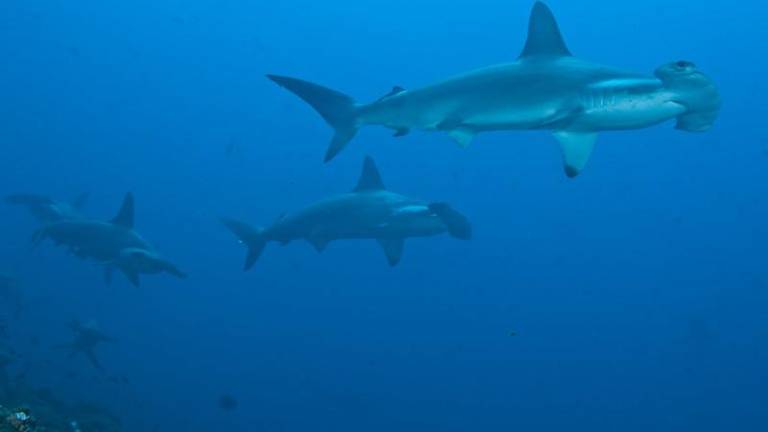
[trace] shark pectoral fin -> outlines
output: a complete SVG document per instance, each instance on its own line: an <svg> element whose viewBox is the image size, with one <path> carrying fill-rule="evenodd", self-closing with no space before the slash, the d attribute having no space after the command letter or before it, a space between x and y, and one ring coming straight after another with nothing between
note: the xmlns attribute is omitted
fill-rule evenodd
<svg viewBox="0 0 768 432"><path fill-rule="evenodd" d="M470 145L476 134L474 130L467 128L463 127L459 127L448 131L449 136L462 148L466 148Z"/></svg>
<svg viewBox="0 0 768 432"><path fill-rule="evenodd" d="M93 366L95 368L99 370L103 369L97 357L96 358L95 352L91 349L89 349L84 351L84 353L89 360Z"/></svg>
<svg viewBox="0 0 768 432"><path fill-rule="evenodd" d="M597 134L592 132L583 132L555 131L554 135L560 143L565 172L567 176L572 178L577 176L587 163L593 150Z"/></svg>
<svg viewBox="0 0 768 432"><path fill-rule="evenodd" d="M404 246L404 239L378 239L378 241L384 251L390 266L396 266L400 261L402 254Z"/></svg>
<svg viewBox="0 0 768 432"><path fill-rule="evenodd" d="M140 286L140 280L138 272L131 270L132 269L121 268L121 270L133 286L138 287Z"/></svg>

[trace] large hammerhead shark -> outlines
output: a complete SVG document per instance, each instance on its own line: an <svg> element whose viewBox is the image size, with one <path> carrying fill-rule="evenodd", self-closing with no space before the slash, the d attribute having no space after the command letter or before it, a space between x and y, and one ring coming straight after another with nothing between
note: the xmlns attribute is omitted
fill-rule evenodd
<svg viewBox="0 0 768 432"><path fill-rule="evenodd" d="M695 132L708 130L718 115L720 103L719 93L712 81L691 62L679 61L663 65L651 76L627 72L581 60L571 56L552 13L543 2L536 2L531 13L526 44L516 61L475 70L432 85L412 90L395 87L389 94L369 104L359 104L347 95L303 80L270 74L270 79L294 93L312 106L336 131L326 154L326 162L335 157L355 135L359 128L366 125L381 125L395 130L395 136L403 136L413 129L447 132L460 146L468 146L477 133L489 131L514 130L550 130L560 142L566 174L570 177L578 175L589 159L598 132L602 131L644 128L676 118L676 129Z"/></svg>

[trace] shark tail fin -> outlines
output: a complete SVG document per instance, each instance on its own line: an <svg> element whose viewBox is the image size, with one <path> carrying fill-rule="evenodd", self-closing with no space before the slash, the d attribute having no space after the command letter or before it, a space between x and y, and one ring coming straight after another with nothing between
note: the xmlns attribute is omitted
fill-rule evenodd
<svg viewBox="0 0 768 432"><path fill-rule="evenodd" d="M260 256L266 244L266 239L264 235L264 229L253 227L243 222L232 219L224 218L220 220L248 249L244 267L244 271L251 269Z"/></svg>
<svg viewBox="0 0 768 432"><path fill-rule="evenodd" d="M313 107L335 131L334 135L325 155L325 163L331 160L340 153L356 134L359 127L357 123L357 105L353 98L342 93L310 82L288 77L275 75L266 75L269 79L293 93Z"/></svg>
<svg viewBox="0 0 768 432"><path fill-rule="evenodd" d="M454 209L448 203L434 203L429 205L430 210L441 219L446 226L449 234L453 237L464 240L469 240L472 236L472 228L468 218Z"/></svg>
<svg viewBox="0 0 768 432"><path fill-rule="evenodd" d="M37 248L49 235L48 230L50 226L46 225L41 227L34 231L31 237L30 241L30 245L32 249Z"/></svg>

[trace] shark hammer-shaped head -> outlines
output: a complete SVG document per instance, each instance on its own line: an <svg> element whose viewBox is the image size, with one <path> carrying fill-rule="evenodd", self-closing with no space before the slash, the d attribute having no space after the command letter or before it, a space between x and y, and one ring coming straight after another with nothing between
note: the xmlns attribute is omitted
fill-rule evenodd
<svg viewBox="0 0 768 432"><path fill-rule="evenodd" d="M151 274L168 273L179 278L183 279L187 277L186 273L182 272L172 263L153 251L140 248L127 248L120 251L119 257L112 264L121 270L134 286L139 286L139 274ZM111 269L108 267L107 272Z"/></svg>
<svg viewBox="0 0 768 432"><path fill-rule="evenodd" d="M655 76L662 81L666 89L674 94L675 102L685 106L686 111L677 117L676 129L694 132L700 132L708 130L712 125L718 116L721 104L720 95L713 81L698 69L694 63L687 61L681 60L663 65L655 70Z"/></svg>

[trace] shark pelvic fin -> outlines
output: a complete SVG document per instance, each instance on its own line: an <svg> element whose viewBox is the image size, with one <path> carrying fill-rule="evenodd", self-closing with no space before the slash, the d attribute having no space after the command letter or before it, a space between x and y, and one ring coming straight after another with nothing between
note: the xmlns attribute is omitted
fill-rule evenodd
<svg viewBox="0 0 768 432"><path fill-rule="evenodd" d="M389 265L394 267L400 262L403 251L404 245L404 239L378 239L378 241L384 251L388 261Z"/></svg>
<svg viewBox="0 0 768 432"><path fill-rule="evenodd" d="M364 161L362 172L356 187L353 190L353 192L358 192L384 190L386 189L374 160L369 156L367 156Z"/></svg>
<svg viewBox="0 0 768 432"><path fill-rule="evenodd" d="M519 57L524 58L536 56L572 56L564 41L555 18L550 9L542 1L537 1L532 10L529 20L529 24L527 40L523 50Z"/></svg>
<svg viewBox="0 0 768 432"><path fill-rule="evenodd" d="M593 150L597 134L592 132L583 132L555 131L554 135L560 143L561 151L566 175L572 178L577 176L587 163Z"/></svg>
<svg viewBox="0 0 768 432"><path fill-rule="evenodd" d="M113 218L111 222L116 225L119 225L128 228L134 228L134 199L133 194L129 192L125 196L120 210L117 215Z"/></svg>
<svg viewBox="0 0 768 432"><path fill-rule="evenodd" d="M449 136L453 139L456 144L462 148L466 148L470 145L474 138L477 133L471 129L463 127L460 127L455 129L448 131Z"/></svg>

